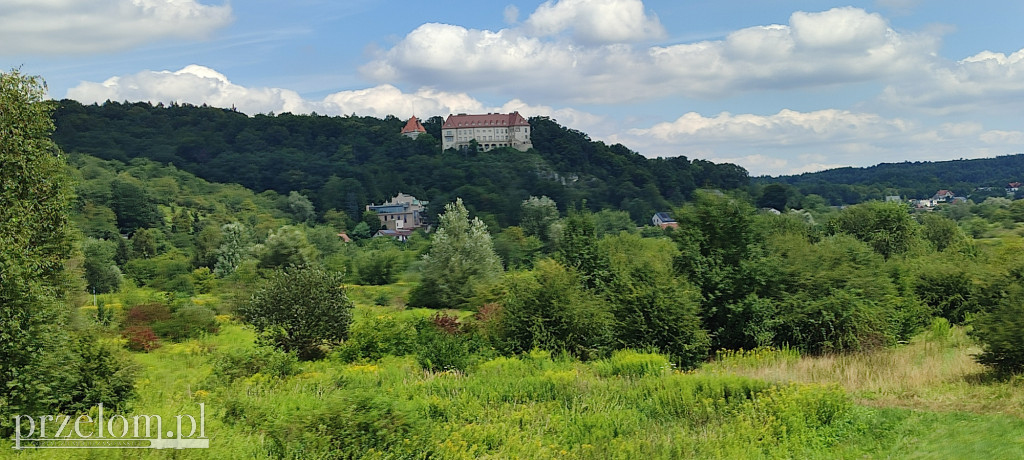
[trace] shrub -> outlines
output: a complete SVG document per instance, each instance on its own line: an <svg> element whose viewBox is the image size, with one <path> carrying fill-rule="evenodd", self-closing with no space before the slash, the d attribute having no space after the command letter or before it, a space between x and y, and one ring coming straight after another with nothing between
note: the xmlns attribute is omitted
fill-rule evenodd
<svg viewBox="0 0 1024 460"><path fill-rule="evenodd" d="M348 338L339 350L339 358L349 362L362 359L375 360L387 355L402 356L413 352L417 341L417 331L414 325L407 321L399 320L389 315L380 315L355 323Z"/></svg>
<svg viewBox="0 0 1024 460"><path fill-rule="evenodd" d="M629 377L642 377L648 375L659 375L671 369L671 365L667 357L657 354L626 349L614 352L609 358L595 362L593 366L600 377L622 376Z"/></svg>
<svg viewBox="0 0 1024 460"><path fill-rule="evenodd" d="M499 344L506 352L521 353L537 348L554 352L565 351L582 359L594 358L604 352L611 343L613 318L606 303L598 296L584 289L580 277L573 271L552 260L540 260L532 273L509 278L509 287L496 329L496 333Z"/></svg>
<svg viewBox="0 0 1024 460"><path fill-rule="evenodd" d="M130 350L140 352L148 352L160 347L158 336L157 336L150 326L130 326L122 333L123 337L127 339L126 347Z"/></svg>
<svg viewBox="0 0 1024 460"><path fill-rule="evenodd" d="M216 333L219 327L213 311L206 307L190 304L179 308L168 320L158 322L153 325L154 330L160 335L175 341L179 341L200 336L207 333Z"/></svg>
<svg viewBox="0 0 1024 460"><path fill-rule="evenodd" d="M240 349L217 354L211 360L213 370L210 378L218 383L230 383L237 379L249 377L258 373L280 378L294 375L298 369L296 355L287 353L268 347L258 347L254 349Z"/></svg>
<svg viewBox="0 0 1024 460"><path fill-rule="evenodd" d="M168 305L161 303L151 302L130 307L126 315L125 321L125 325L129 327L134 326L150 326L157 322L171 320L171 311Z"/></svg>
<svg viewBox="0 0 1024 460"><path fill-rule="evenodd" d="M340 342L348 337L352 314L353 303L348 298L342 285L342 278L340 274L313 268L292 268L277 271L240 311L243 317L255 326L265 341L286 352L296 352L299 358L304 360L321 358L324 354L320 346Z"/></svg>
<svg viewBox="0 0 1024 460"><path fill-rule="evenodd" d="M378 455L386 454L386 458L431 458L432 446L419 436L426 428L411 404L372 390L364 390L349 394L344 397L325 402L320 409L309 415L300 415L280 421L268 432L270 453L274 458L365 458L368 452Z"/></svg>
<svg viewBox="0 0 1024 460"><path fill-rule="evenodd" d="M109 343L101 341L89 334L82 334L72 341L72 353L75 358L70 363L71 369L63 369L62 375L69 377L66 392L59 392L66 399L60 403L61 408L71 413L76 413L86 411L100 403L109 408L116 408L130 399L134 394L134 383L138 368L124 351Z"/></svg>
<svg viewBox="0 0 1024 460"><path fill-rule="evenodd" d="M386 248L384 249L366 251L358 255L354 261L357 278L360 284L377 285L383 285L390 284L396 281L399 274L404 270L405 266L401 251L395 248Z"/></svg>
<svg viewBox="0 0 1024 460"><path fill-rule="evenodd" d="M1015 292L1009 295L989 312L980 314L974 317L972 334L980 343L982 347L982 352L976 356L977 361L993 368L996 372L1004 374L1012 374L1024 372L1024 302L1021 302L1023 289L1018 287Z"/></svg>
<svg viewBox="0 0 1024 460"><path fill-rule="evenodd" d="M461 335L452 334L440 329L432 327L420 333L419 348L416 356L418 364L425 370L436 371L455 371L465 372L470 362L470 352L468 344Z"/></svg>

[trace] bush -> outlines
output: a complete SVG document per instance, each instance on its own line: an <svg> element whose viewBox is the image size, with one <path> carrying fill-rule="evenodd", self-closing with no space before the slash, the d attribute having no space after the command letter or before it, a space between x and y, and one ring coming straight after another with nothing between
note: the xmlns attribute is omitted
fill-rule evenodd
<svg viewBox="0 0 1024 460"><path fill-rule="evenodd" d="M399 320L390 315L382 315L368 318L353 325L349 338L339 350L339 358L348 362L364 359L371 360L377 360L387 355L402 356L414 352L417 341L417 329L411 322Z"/></svg>
<svg viewBox="0 0 1024 460"><path fill-rule="evenodd" d="M69 377L66 392L60 392L62 397L68 398L60 403L62 409L72 413L87 411L99 403L110 409L117 408L134 396L134 383L138 368L124 351L109 343L101 341L91 334L83 334L75 338L71 352L75 358L71 363L71 369L63 369L62 375Z"/></svg>
<svg viewBox="0 0 1024 460"><path fill-rule="evenodd" d="M130 350L140 352L148 352L160 347L159 339L150 326L130 326L122 333L123 337L127 339L126 347Z"/></svg>
<svg viewBox="0 0 1024 460"><path fill-rule="evenodd" d="M263 335L262 339L285 352L296 352L299 358L305 360L322 358L323 354L322 346L341 342L348 337L352 314L353 303L348 298L342 285L342 275L314 268L293 268L277 271L253 296L250 302L242 306L238 312Z"/></svg>
<svg viewBox="0 0 1024 460"><path fill-rule="evenodd" d="M648 375L660 375L671 369L671 364L667 358L658 354L641 352L628 349L615 351L609 358L595 362L593 366L600 377L622 376L629 377L642 377Z"/></svg>
<svg viewBox="0 0 1024 460"><path fill-rule="evenodd" d="M364 251L355 258L354 263L358 283L368 285L386 285L395 282L405 266L401 251L395 248Z"/></svg>
<svg viewBox="0 0 1024 460"><path fill-rule="evenodd" d="M419 329L419 347L417 353L417 362L424 369L432 371L456 371L465 372L469 365L471 352L469 340L471 335L465 332L465 328L457 316L441 313L437 313L428 320L422 322Z"/></svg>
<svg viewBox="0 0 1024 460"><path fill-rule="evenodd" d="M419 349L416 357L418 363L423 369L433 371L456 371L465 372L470 362L470 355L469 344L463 339L462 335L451 334L443 330L436 329L432 327L421 332Z"/></svg>
<svg viewBox="0 0 1024 460"><path fill-rule="evenodd" d="M161 303L151 302L130 307L126 315L125 321L125 325L129 327L134 326L150 326L159 321L168 321L171 317L171 309L165 304Z"/></svg>
<svg viewBox="0 0 1024 460"><path fill-rule="evenodd" d="M179 308L168 320L158 322L153 325L154 329L160 336L168 338L177 342L209 333L216 333L219 327L213 311L206 307L190 304Z"/></svg>
<svg viewBox="0 0 1024 460"><path fill-rule="evenodd" d="M372 390L361 390L324 403L320 409L309 415L304 414L280 421L268 432L270 453L274 458L365 458L369 452L389 458L432 458L432 446L420 437L426 428L416 410L408 403Z"/></svg>
<svg viewBox="0 0 1024 460"><path fill-rule="evenodd" d="M1003 374L1014 374L1024 372L1024 303L1021 294L1024 289L1017 287L1016 292L1008 296L989 312L980 314L974 317L972 335L979 341L982 347L982 352L975 357L979 363L992 367L996 372Z"/></svg>
<svg viewBox="0 0 1024 460"><path fill-rule="evenodd" d="M534 272L510 278L508 293L504 300L496 333L499 344L506 352L521 353L537 348L554 352L565 351L582 359L597 357L611 345L613 318L606 303L598 296L584 289L579 275L551 259L538 261Z"/></svg>
<svg viewBox="0 0 1024 460"><path fill-rule="evenodd" d="M210 379L217 383L230 383L237 379L249 377L258 373L278 378L283 378L295 374L298 369L296 355L285 353L270 347L258 347L254 349L240 349L217 354L211 360L213 370Z"/></svg>

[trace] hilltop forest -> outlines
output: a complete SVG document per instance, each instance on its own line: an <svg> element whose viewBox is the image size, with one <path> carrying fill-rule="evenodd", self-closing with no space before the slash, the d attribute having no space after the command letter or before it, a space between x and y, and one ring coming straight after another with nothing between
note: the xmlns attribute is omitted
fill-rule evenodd
<svg viewBox="0 0 1024 460"><path fill-rule="evenodd" d="M128 162L135 158L146 158L182 169L212 182L237 183L257 192L271 190L285 194L295 191L311 198L318 210L336 209L356 218L367 203L379 203L401 191L441 205L461 196L469 209L492 225L508 226L519 220L519 204L531 195L549 196L565 211L569 205L585 205L591 209L615 208L627 211L636 223L647 221L654 212L663 211L692 197L698 187L733 189L749 184L747 172L738 166L677 157L651 160L619 144L609 146L543 117L530 119L535 150L523 152L505 148L484 153L439 151L441 117L434 117L423 123L429 134L413 140L400 135L404 121L392 116L382 119L372 117L277 114L248 116L231 110L198 106L108 102L101 105L84 105L71 100L62 100L54 114L54 140L67 152L85 153L104 159Z"/></svg>
<svg viewBox="0 0 1024 460"><path fill-rule="evenodd" d="M1024 153L981 159L922 162L885 163L863 168L845 167L798 175L756 178L754 182L758 184L782 184L790 188L792 194L820 196L829 204L838 206L882 199L887 196L900 196L905 199L927 199L940 190L950 190L958 196L969 197L979 203L989 196L999 197L1004 196L1004 189L1010 182L1021 182L1024 177Z"/></svg>

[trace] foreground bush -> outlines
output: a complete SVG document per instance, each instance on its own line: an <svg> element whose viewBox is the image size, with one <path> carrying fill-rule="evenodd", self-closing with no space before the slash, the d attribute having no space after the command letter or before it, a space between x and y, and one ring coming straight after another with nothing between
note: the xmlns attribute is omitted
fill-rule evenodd
<svg viewBox="0 0 1024 460"><path fill-rule="evenodd" d="M248 322L252 323L261 334L263 340L286 352L294 352L303 360L323 358L322 346L339 343L347 337L352 317L353 303L348 298L342 285L342 276L336 273L312 268L291 268L277 271L239 312Z"/></svg>
<svg viewBox="0 0 1024 460"><path fill-rule="evenodd" d="M972 335L976 337L982 347L982 351L976 358L978 362L990 366L999 373L1012 374L1024 372L1024 304L1020 300L1024 289L1016 288L1016 295L1010 295L988 313L980 314L974 318Z"/></svg>

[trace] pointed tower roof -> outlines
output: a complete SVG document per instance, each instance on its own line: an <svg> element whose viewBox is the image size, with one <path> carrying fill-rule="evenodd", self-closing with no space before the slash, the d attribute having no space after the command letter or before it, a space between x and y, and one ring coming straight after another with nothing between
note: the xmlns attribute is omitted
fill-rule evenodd
<svg viewBox="0 0 1024 460"><path fill-rule="evenodd" d="M401 132L402 134L419 133L425 133L426 131L416 116L412 116L408 121L404 127Z"/></svg>

